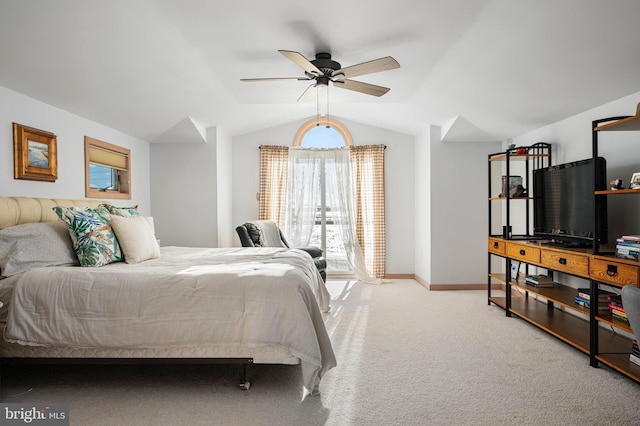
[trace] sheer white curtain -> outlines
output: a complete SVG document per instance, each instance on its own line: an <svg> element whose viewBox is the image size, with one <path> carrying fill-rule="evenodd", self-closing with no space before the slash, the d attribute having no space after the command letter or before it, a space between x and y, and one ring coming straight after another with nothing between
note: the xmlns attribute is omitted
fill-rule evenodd
<svg viewBox="0 0 640 426"><path fill-rule="evenodd" d="M286 232L291 237L291 246L303 246L309 244L316 215L316 210L319 205L322 178L324 174L327 202L331 209L334 224L343 242L347 261L360 281L370 283L381 284L382 280L372 276L366 268L361 248L356 233L356 212L353 199L351 157L349 148L327 149L290 148L289 153L289 174L287 195L284 219Z"/></svg>
<svg viewBox="0 0 640 426"><path fill-rule="evenodd" d="M312 154L317 151L299 148L289 148L288 159L288 175L283 218L283 231L286 236L291 247L304 247L309 245L314 226L317 206L320 205L321 170L322 164L321 158Z"/></svg>

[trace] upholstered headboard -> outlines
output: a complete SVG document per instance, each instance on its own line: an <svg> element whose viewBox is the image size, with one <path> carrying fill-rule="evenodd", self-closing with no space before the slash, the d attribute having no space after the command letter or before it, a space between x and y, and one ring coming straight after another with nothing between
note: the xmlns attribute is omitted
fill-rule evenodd
<svg viewBox="0 0 640 426"><path fill-rule="evenodd" d="M96 207L101 203L105 202L101 200L80 200L58 199L20 197L0 197L0 229L24 223L43 222L48 222L60 220L52 208L59 205L68 207L75 206L81 206Z"/></svg>

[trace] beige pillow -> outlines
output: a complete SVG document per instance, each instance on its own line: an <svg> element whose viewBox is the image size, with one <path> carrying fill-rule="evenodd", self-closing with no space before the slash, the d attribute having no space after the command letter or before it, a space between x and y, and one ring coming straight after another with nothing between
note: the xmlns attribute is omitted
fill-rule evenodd
<svg viewBox="0 0 640 426"><path fill-rule="evenodd" d="M111 215L111 225L124 254L125 262L131 264L160 257L160 249L154 234L152 218L147 218L142 216L124 217L116 215Z"/></svg>

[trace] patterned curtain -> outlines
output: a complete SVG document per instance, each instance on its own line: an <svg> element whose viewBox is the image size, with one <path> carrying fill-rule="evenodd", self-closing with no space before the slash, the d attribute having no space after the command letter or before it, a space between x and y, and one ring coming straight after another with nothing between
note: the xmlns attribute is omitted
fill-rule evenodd
<svg viewBox="0 0 640 426"><path fill-rule="evenodd" d="M288 167L288 147L263 145L260 148L260 173L259 196L259 220L270 220L282 225L285 204L287 183Z"/></svg>
<svg viewBox="0 0 640 426"><path fill-rule="evenodd" d="M366 269L374 278L383 278L385 273L385 199L384 176L384 145L372 145L368 146L350 146L352 170L352 190L355 202L356 216L356 231L358 240L362 249ZM283 225L288 175L288 158L289 148L285 146L275 146L261 145L260 150L260 183L259 220L271 220Z"/></svg>
<svg viewBox="0 0 640 426"><path fill-rule="evenodd" d="M369 145L367 146L351 146L352 172L352 179L357 220L356 227L357 236L361 246L367 270L377 278L382 278L385 273L385 214L384 157L385 145Z"/></svg>

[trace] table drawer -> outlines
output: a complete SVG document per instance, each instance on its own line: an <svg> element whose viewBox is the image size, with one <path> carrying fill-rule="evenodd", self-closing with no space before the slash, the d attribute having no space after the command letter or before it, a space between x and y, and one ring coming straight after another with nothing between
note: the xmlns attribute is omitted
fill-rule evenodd
<svg viewBox="0 0 640 426"><path fill-rule="evenodd" d="M506 241L499 239L490 237L488 240L488 251L495 254L503 256L507 255L506 254Z"/></svg>
<svg viewBox="0 0 640 426"><path fill-rule="evenodd" d="M538 264L540 261L540 248L527 245L526 244L508 243L507 246L507 253L508 257L530 263Z"/></svg>
<svg viewBox="0 0 640 426"><path fill-rule="evenodd" d="M564 253L543 249L541 252L541 265L546 268L561 272L565 272L571 274L585 277L589 277L589 256L585 254L576 254Z"/></svg>
<svg viewBox="0 0 640 426"><path fill-rule="evenodd" d="M612 261L608 261L592 258L590 262L590 277L595 280L621 286L632 284L630 285L638 286L639 275L640 267Z"/></svg>

